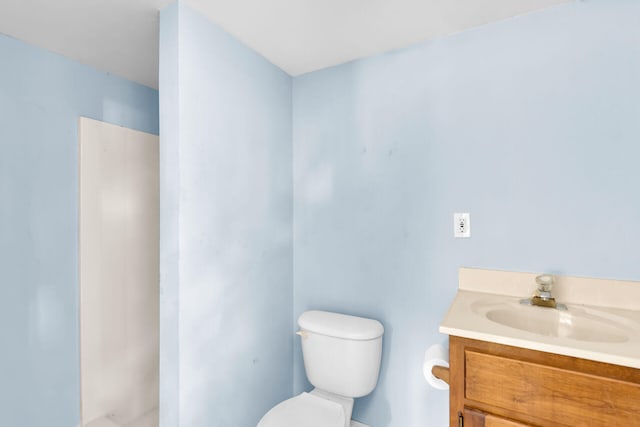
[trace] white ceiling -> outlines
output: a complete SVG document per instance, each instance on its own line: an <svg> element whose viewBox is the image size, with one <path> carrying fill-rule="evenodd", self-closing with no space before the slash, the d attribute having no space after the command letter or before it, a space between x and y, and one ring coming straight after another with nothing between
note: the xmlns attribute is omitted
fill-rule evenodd
<svg viewBox="0 0 640 427"><path fill-rule="evenodd" d="M293 76L434 38L571 0L268 0L183 0L190 6ZM154 88L158 86L158 11L173 0L0 0L0 32L58 53L94 67Z"/></svg>

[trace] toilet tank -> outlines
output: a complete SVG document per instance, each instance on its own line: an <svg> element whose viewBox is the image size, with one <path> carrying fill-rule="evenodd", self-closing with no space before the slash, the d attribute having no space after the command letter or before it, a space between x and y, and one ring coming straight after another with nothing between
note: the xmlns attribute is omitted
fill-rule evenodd
<svg viewBox="0 0 640 427"><path fill-rule="evenodd" d="M377 383L381 362L383 326L379 321L365 318L323 311L306 311L298 319L305 370L308 378L312 385L319 389L343 396L355 398L364 396L372 392Z"/></svg>

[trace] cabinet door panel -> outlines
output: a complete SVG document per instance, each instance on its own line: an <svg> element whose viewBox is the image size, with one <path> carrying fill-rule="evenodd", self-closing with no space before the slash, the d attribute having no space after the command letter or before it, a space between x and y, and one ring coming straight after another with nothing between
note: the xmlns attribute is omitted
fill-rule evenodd
<svg viewBox="0 0 640 427"><path fill-rule="evenodd" d="M486 414L480 411L468 408L464 408L463 416L464 422L464 427L485 427L485 420Z"/></svg>
<svg viewBox="0 0 640 427"><path fill-rule="evenodd" d="M485 427L527 427L530 425L499 417L494 415L488 414L485 419Z"/></svg>
<svg viewBox="0 0 640 427"><path fill-rule="evenodd" d="M506 419L492 414L486 414L477 410L469 408L464 408L464 427L527 427L529 425Z"/></svg>

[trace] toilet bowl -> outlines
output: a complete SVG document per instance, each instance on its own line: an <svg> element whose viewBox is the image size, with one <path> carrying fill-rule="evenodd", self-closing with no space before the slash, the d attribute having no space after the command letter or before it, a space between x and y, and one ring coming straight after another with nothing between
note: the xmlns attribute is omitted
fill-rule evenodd
<svg viewBox="0 0 640 427"><path fill-rule="evenodd" d="M376 387L381 361L383 326L377 320L322 311L307 311L298 318L302 348L305 370L310 383L315 386L313 390L283 401L266 413L256 427L369 427L351 419L354 399L369 394Z"/></svg>
<svg viewBox="0 0 640 427"><path fill-rule="evenodd" d="M342 406L339 404L313 394L304 392L304 393L284 401L273 408L260 420L257 427L345 427L345 413Z"/></svg>

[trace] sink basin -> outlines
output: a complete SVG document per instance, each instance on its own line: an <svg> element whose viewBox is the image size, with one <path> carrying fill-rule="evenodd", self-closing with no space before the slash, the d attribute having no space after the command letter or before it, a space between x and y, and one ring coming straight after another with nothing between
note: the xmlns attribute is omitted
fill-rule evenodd
<svg viewBox="0 0 640 427"><path fill-rule="evenodd" d="M579 341L610 343L623 343L629 339L629 327L622 320L614 318L610 315L600 314L595 310L589 310L582 308L572 307L565 311L549 308L522 305L516 302L493 303L485 304L478 302L473 307L474 311L491 321L508 327L544 336L559 337Z"/></svg>

